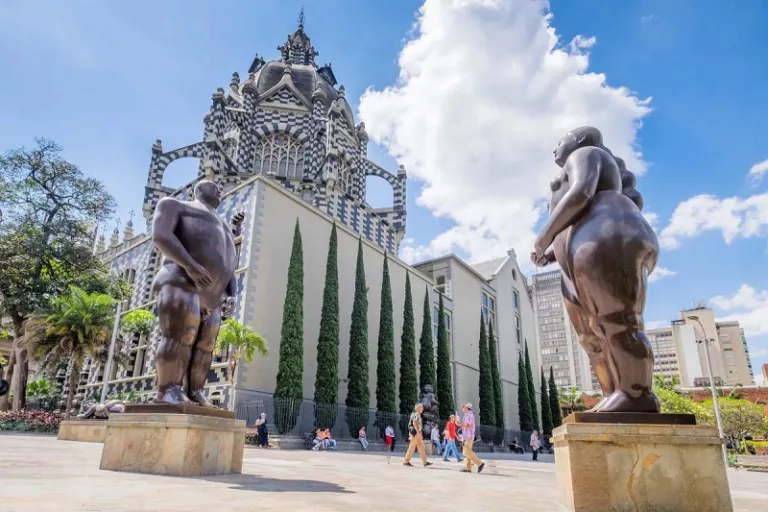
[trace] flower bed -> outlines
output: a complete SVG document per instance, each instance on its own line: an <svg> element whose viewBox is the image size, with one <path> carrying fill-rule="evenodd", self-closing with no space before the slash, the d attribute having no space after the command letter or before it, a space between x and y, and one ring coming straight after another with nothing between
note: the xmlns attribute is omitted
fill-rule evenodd
<svg viewBox="0 0 768 512"><path fill-rule="evenodd" d="M54 433L58 431L59 425L64 418L60 412L51 412L36 410L24 410L20 411L8 411L0 412L0 431L37 432Z"/></svg>

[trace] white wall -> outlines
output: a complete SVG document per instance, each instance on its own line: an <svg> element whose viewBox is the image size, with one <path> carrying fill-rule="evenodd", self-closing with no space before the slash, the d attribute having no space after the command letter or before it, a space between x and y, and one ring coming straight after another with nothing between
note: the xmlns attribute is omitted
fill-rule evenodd
<svg viewBox="0 0 768 512"><path fill-rule="evenodd" d="M267 339L271 352L266 359L256 358L252 364L244 365L238 377L238 389L273 393L278 369L281 323L287 276L295 222L299 218L303 245L304 271L304 357L303 390L305 399L313 399L317 352L316 348L320 322L328 243L332 225L331 219L278 186L258 178L259 197L248 215L255 215L259 220L253 227L254 233L250 251L249 265L245 287L247 291L244 315L246 322ZM358 241L357 235L337 224L338 244L340 326L339 371L339 403L346 399L349 341ZM396 369L399 369L406 273L410 273L412 289L417 346L421 329L423 300L426 286L431 291L432 282L399 260L389 257L389 268L392 288L395 341ZM368 292L368 332L370 405L375 408L376 362L382 267L384 254L381 249L363 240L364 259ZM238 401L247 399L245 392L238 391Z"/></svg>

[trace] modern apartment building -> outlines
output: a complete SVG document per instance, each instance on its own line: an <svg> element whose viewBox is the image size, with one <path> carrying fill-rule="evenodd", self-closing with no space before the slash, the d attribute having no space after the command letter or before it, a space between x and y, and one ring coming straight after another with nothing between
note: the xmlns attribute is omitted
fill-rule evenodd
<svg viewBox="0 0 768 512"><path fill-rule="evenodd" d="M446 318L446 324L449 328L452 354L454 397L457 404L468 402L479 403L479 337L481 316L487 322L493 325L498 355L506 425L518 425L518 398L517 361L528 342L532 368L540 368L533 305L527 293L528 283L519 268L514 251L509 250L507 256L473 265L469 265L457 256L452 254L415 264L414 268L435 283L435 290L443 293L445 305L450 307L450 318ZM433 333L436 337L437 301L438 295L434 293ZM539 379L535 378L535 387L538 394Z"/></svg>
<svg viewBox="0 0 768 512"><path fill-rule="evenodd" d="M654 371L668 377L679 375L682 386L687 388L707 386L709 381L705 350L708 350L715 384L724 386L747 385L754 384L753 370L746 339L742 329L737 321L717 322L711 309L706 307L703 303L697 303L694 308L681 311L680 318L671 322L669 327L646 331L654 351L655 359ZM706 339L708 343L696 343Z"/></svg>
<svg viewBox="0 0 768 512"><path fill-rule="evenodd" d="M588 356L579 343L577 335L568 317L563 301L561 289L561 273L559 269L532 275L533 302L535 309L541 354L542 366L547 370L552 366L554 373L555 381L558 387L575 387L587 392L600 389L589 364Z"/></svg>

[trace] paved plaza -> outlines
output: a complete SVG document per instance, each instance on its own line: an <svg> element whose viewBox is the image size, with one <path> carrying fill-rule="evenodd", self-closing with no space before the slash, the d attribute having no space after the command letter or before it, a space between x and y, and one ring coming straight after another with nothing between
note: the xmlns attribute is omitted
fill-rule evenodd
<svg viewBox="0 0 768 512"><path fill-rule="evenodd" d="M428 469L402 467L401 458L375 454L246 449L243 475L184 478L111 472L98 470L102 445L61 441L49 436L16 435L0 434L0 512L143 512L147 511L178 512L222 510L233 511L296 511L469 510L488 511L533 510L540 512L567 510L558 503L554 464L507 456L502 459L489 459L485 471L481 475L459 473L460 464L435 458L435 466ZM739 471L728 471L736 512L764 511L768 498L768 474Z"/></svg>

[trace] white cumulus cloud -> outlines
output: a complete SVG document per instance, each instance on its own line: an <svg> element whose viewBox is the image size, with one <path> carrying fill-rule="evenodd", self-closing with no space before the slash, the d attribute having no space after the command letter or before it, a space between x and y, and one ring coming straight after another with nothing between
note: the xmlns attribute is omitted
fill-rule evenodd
<svg viewBox="0 0 768 512"><path fill-rule="evenodd" d="M759 291L747 284L742 284L738 290L729 296L717 296L711 299L711 303L722 310L731 313L724 317L718 317L718 321L738 320L747 336L756 336L768 333L768 290Z"/></svg>
<svg viewBox="0 0 768 512"><path fill-rule="evenodd" d="M764 161L756 163L751 167L749 172L748 177L755 181L761 179L764 175L768 173L768 159L764 160Z"/></svg>
<svg viewBox="0 0 768 512"><path fill-rule="evenodd" d="M713 195L705 194L695 196L680 203L674 211L667 226L663 229L659 237L659 241L662 247L668 249L677 248L680 244L680 239L694 237L705 231L721 231L725 243L729 244L738 238L745 238L765 236L768 223L768 192L743 198L735 197L721 199Z"/></svg>
<svg viewBox="0 0 768 512"><path fill-rule="evenodd" d="M661 266L657 266L654 271L649 277L648 280L653 283L653 282L657 282L663 278L675 276L677 272Z"/></svg>
<svg viewBox="0 0 768 512"><path fill-rule="evenodd" d="M653 321L649 321L645 322L645 327L646 331L668 327L672 324L669 320L655 320Z"/></svg>
<svg viewBox="0 0 768 512"><path fill-rule="evenodd" d="M401 255L407 259L421 259L451 252L467 254L472 262L499 256L512 246L520 256L530 254L535 237L533 228L544 212L549 182L558 171L551 154L561 136L580 125L593 125L602 129L607 147L627 161L628 168L642 175L646 166L635 144L640 121L650 110L649 99L640 99L626 88L608 86L605 75L588 71L589 50L596 42L593 37L578 36L567 42L557 36L547 2L503 0L426 0L419 11L412 39L406 43L399 57L400 75L396 83L382 90L368 90L360 100L359 112L373 140L380 143L423 185L417 204L429 209L436 216L450 218L456 224L430 241L410 241L402 244Z"/></svg>

